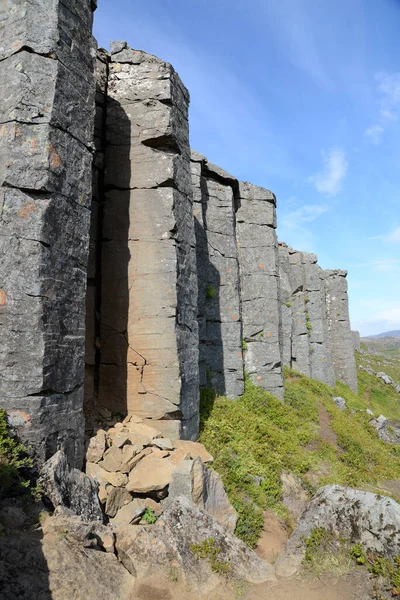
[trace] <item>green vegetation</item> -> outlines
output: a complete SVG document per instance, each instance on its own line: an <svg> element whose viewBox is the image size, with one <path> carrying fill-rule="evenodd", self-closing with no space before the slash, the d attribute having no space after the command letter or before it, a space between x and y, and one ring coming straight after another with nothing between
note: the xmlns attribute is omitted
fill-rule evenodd
<svg viewBox="0 0 400 600"><path fill-rule="evenodd" d="M18 442L17 438L11 436L7 423L5 410L0 409L0 500L5 497L30 496L36 497L38 493L33 481L33 462L28 453L28 448Z"/></svg>
<svg viewBox="0 0 400 600"><path fill-rule="evenodd" d="M312 325L309 313L307 311L306 314L306 328L308 332L308 336L310 337L312 328Z"/></svg>
<svg viewBox="0 0 400 600"><path fill-rule="evenodd" d="M303 563L307 569L311 571L313 575L318 577L325 573L334 574L339 577L348 572L351 565L352 558L349 552L345 539L336 537L332 532L322 528L314 528L311 533L309 538L304 540L306 551Z"/></svg>
<svg viewBox="0 0 400 600"><path fill-rule="evenodd" d="M292 306L292 302L286 302L285 305L286 307L290 308Z"/></svg>
<svg viewBox="0 0 400 600"><path fill-rule="evenodd" d="M310 301L310 300L307 296L304 300L305 303L309 303Z"/></svg>
<svg viewBox="0 0 400 600"><path fill-rule="evenodd" d="M240 515L235 534L252 547L256 545L263 523L263 510L270 509L290 523L286 507L282 501L281 473L285 471L295 473L312 493L325 484L336 483L379 492L381 482L400 478L400 447L386 444L378 438L376 431L369 424L370 416L364 412L351 413L351 409L365 410L374 403L376 415L376 400L365 400L362 391L359 397L339 382L335 389L285 368L285 405L247 379L245 395L234 401L219 397L209 390L202 390L201 417L201 441L214 457L214 468L221 476L231 502ZM319 410L323 407L331 419L329 427L336 434L337 444L326 441L319 431ZM342 396L350 410L340 411L332 400L332 396ZM390 412L386 407L382 412L390 418ZM360 372L361 382L366 373Z"/></svg>
<svg viewBox="0 0 400 600"><path fill-rule="evenodd" d="M154 524L157 520L157 518L152 509L151 509L147 507L145 510L145 511L142 516L141 521L142 522L149 524Z"/></svg>
<svg viewBox="0 0 400 600"><path fill-rule="evenodd" d="M209 563L212 571L218 574L228 574L230 571L230 565L225 561L219 559L218 556L221 552L220 548L216 544L214 538L207 538L200 544L194 544L190 546L192 553L200 559L206 559Z"/></svg>
<svg viewBox="0 0 400 600"><path fill-rule="evenodd" d="M206 298L207 300L211 300L215 298L217 293L216 288L212 285L208 285L206 289Z"/></svg>
<svg viewBox="0 0 400 600"><path fill-rule="evenodd" d="M392 597L400 597L400 555L393 558L393 559L374 554L366 554L363 550L360 544L357 544L350 549L350 555L357 564L363 565L367 565L369 572L376 578L381 578L384 582L384 586L390 593ZM376 598L380 597L377 593Z"/></svg>
<svg viewBox="0 0 400 600"><path fill-rule="evenodd" d="M242 348L245 352L248 348L248 345L246 341L243 338L242 343Z"/></svg>

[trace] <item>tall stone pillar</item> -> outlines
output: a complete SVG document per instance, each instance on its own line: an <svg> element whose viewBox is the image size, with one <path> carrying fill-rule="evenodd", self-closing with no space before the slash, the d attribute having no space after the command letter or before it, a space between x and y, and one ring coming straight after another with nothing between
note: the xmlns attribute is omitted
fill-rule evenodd
<svg viewBox="0 0 400 600"><path fill-rule="evenodd" d="M0 5L0 78L2 82L0 111L0 406L7 409L11 420L21 436L31 444L39 460L45 460L63 444L71 461L79 466L83 455L83 399L86 271L91 195L91 178L94 95L93 66L95 46L91 33L94 3L89 0L4 0Z"/></svg>
<svg viewBox="0 0 400 600"><path fill-rule="evenodd" d="M358 392L357 372L354 354L354 348L350 325L346 276L348 271L338 270L325 270L326 303L327 311L328 327L331 343L334 369L336 378L349 386L352 391Z"/></svg>
<svg viewBox="0 0 400 600"><path fill-rule="evenodd" d="M200 380L202 385L213 389L221 394L233 399L244 393L241 307L234 191L238 185L238 181L222 169L208 162L206 158L196 152L192 152L192 179L194 190L194 204L198 281L198 312L200 347Z"/></svg>
<svg viewBox="0 0 400 600"><path fill-rule="evenodd" d="M280 290L277 242L275 230L276 226L276 198L270 191L248 183L239 182L238 209L236 215L240 273L240 287L242 310L245 368L250 377L259 385L279 398L283 400L282 337L282 327L280 309Z"/></svg>
<svg viewBox="0 0 400 600"><path fill-rule="evenodd" d="M193 439L197 437L199 413L197 304L197 278L190 170L190 155L188 131L188 93L172 66L153 56L129 48L124 41L111 44L111 58L108 86L106 135L107 139L102 250L101 347L99 404L116 412L135 414L143 418L157 421L157 427L169 436Z"/></svg>

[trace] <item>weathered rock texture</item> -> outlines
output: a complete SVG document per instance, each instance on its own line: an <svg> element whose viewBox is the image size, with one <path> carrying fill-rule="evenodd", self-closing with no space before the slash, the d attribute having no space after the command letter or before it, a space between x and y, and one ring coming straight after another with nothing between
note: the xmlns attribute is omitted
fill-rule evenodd
<svg viewBox="0 0 400 600"><path fill-rule="evenodd" d="M360 335L359 331L352 330L351 332L352 336L353 344L354 349L359 352L361 348L361 342Z"/></svg>
<svg viewBox="0 0 400 600"><path fill-rule="evenodd" d="M244 392L244 375L283 400L283 364L327 383L340 379L356 390L356 374L348 314L346 279L344 271L322 271L315 255L299 252L276 242L276 197L268 190L238 180L189 148L188 110L189 94L171 65L155 57L129 48L125 42L113 42L110 54L103 50L96 52L91 32L93 4L90 0L19 1L8 0L0 5L1 36L0 73L4 82L0 115L0 319L1 405L9 410L9 419L34 446L42 462L64 446L71 464L79 464L83 455L83 388L85 383L85 415L120 413L134 415L159 428L165 437L195 439L199 430L199 383L233 399ZM86 302L86 344L84 319Z"/></svg>
<svg viewBox="0 0 400 600"><path fill-rule="evenodd" d="M337 379L347 384L353 391L357 392L357 378L348 308L346 271L338 271L322 270L318 264L316 255L297 251L280 242L279 249L280 287L281 293L281 318L283 335L282 350L284 364L303 374L333 386Z"/></svg>
<svg viewBox="0 0 400 600"><path fill-rule="evenodd" d="M393 557L398 554L400 539L400 505L390 498L337 485L329 485L319 490L302 515L298 524L276 564L276 574L280 577L291 577L298 571L305 555L306 547L305 541L309 538L314 528L322 528L332 532L339 537L343 537L349 544L360 543L365 551Z"/></svg>
<svg viewBox="0 0 400 600"><path fill-rule="evenodd" d="M42 461L50 456L63 444L71 461L77 465L83 457L83 408L86 272L91 195L91 176L94 99L93 61L95 44L91 34L93 1L75 0L70 4L61 0L25 2L7 0L0 5L0 76L2 83L0 114L0 365L0 386L1 406L11 411L21 436L29 441Z"/></svg>
<svg viewBox="0 0 400 600"><path fill-rule="evenodd" d="M101 349L99 405L124 413L134 414L151 419L168 421L169 434L175 421L175 437L196 438L198 431L198 381L197 286L188 132L188 92L171 66L157 58L116 43L112 47L109 69L106 126L107 147L105 161L105 193L102 238L101 309Z"/></svg>

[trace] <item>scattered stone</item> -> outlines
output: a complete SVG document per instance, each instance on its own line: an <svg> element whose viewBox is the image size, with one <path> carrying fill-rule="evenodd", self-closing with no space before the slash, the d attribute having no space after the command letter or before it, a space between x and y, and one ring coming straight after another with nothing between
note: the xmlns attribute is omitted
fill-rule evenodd
<svg viewBox="0 0 400 600"><path fill-rule="evenodd" d="M170 484L175 466L167 460L159 458L152 458L149 455L140 461L130 473L129 477L129 481L126 487L128 491L140 494L145 494L151 492L156 492L164 490Z"/></svg>
<svg viewBox="0 0 400 600"><path fill-rule="evenodd" d="M175 449L183 450L189 453L190 458L194 459L198 457L205 463L213 462L213 458L201 443L184 440L175 440L173 443Z"/></svg>
<svg viewBox="0 0 400 600"><path fill-rule="evenodd" d="M138 522L145 511L146 508L144 500L136 498L128 504L122 507L117 513L114 518L110 519L111 524L117 527L123 527L133 523Z"/></svg>
<svg viewBox="0 0 400 600"><path fill-rule="evenodd" d="M121 469L123 462L123 456L122 452L119 448L115 446L111 446L111 447L107 449L101 462L99 462L99 466L103 469L110 472L115 472Z"/></svg>
<svg viewBox="0 0 400 600"><path fill-rule="evenodd" d="M91 438L89 444L86 454L86 462L98 463L102 458L105 452L107 447L106 440L106 432L101 429L96 432L96 435Z"/></svg>
<svg viewBox="0 0 400 600"><path fill-rule="evenodd" d="M112 438L112 442L113 446L115 446L119 448L122 448L127 442L130 438L129 433L128 433L121 432L117 434Z"/></svg>
<svg viewBox="0 0 400 600"><path fill-rule="evenodd" d="M109 517L114 517L121 508L126 505L130 503L132 499L131 495L125 488L119 487L113 487L108 495L107 495L105 507L105 512Z"/></svg>
<svg viewBox="0 0 400 600"><path fill-rule="evenodd" d="M332 398L337 407L341 410L346 410L347 407L345 399L341 397L334 397Z"/></svg>
<svg viewBox="0 0 400 600"><path fill-rule="evenodd" d="M120 470L124 473L128 473L144 458L152 454L152 449L150 448L146 448L137 454L135 454L130 458L124 462Z"/></svg>
<svg viewBox="0 0 400 600"><path fill-rule="evenodd" d="M92 521L98 520L102 522L103 516L97 494L97 484L82 472L77 469L70 467L65 452L61 449L43 465L38 482L45 496L47 496L55 508L68 509L85 520Z"/></svg>
<svg viewBox="0 0 400 600"><path fill-rule="evenodd" d="M151 440L162 437L161 432L155 428L140 422L141 423L136 423L131 420L130 422L126 424L127 429L132 433L148 437Z"/></svg>
<svg viewBox="0 0 400 600"><path fill-rule="evenodd" d="M365 409L367 410L365 411L368 415L373 416L373 412L369 409Z"/></svg>
<svg viewBox="0 0 400 600"><path fill-rule="evenodd" d="M392 384L393 382L391 378L383 372L379 372L375 375L379 378L383 380L385 384Z"/></svg>
<svg viewBox="0 0 400 600"><path fill-rule="evenodd" d="M161 438L153 440L153 445L157 447L161 450L174 450L174 446L170 439L166 438Z"/></svg>
<svg viewBox="0 0 400 600"><path fill-rule="evenodd" d="M176 465L180 463L184 460L190 459L190 453L183 449L178 449L171 453L168 459L171 463Z"/></svg>
<svg viewBox="0 0 400 600"><path fill-rule="evenodd" d="M275 566L277 577L292 577L300 568L306 551L305 540L311 535L313 528L323 528L331 531L338 536L344 537L350 544L360 543L365 551L393 557L397 555L400 542L400 505L390 498L337 485L329 485L320 489L301 516L299 523L278 560Z"/></svg>

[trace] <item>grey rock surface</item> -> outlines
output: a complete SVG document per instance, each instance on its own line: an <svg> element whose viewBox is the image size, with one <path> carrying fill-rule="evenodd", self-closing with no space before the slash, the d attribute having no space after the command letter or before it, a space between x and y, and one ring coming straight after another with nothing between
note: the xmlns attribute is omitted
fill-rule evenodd
<svg viewBox="0 0 400 600"><path fill-rule="evenodd" d="M332 398L337 407L341 410L346 410L347 407L345 399L341 397L334 397Z"/></svg>
<svg viewBox="0 0 400 600"><path fill-rule="evenodd" d="M360 332L353 330L351 332L352 336L353 344L354 349L358 352L360 352L361 348Z"/></svg>
<svg viewBox="0 0 400 600"><path fill-rule="evenodd" d="M279 398L283 400L282 337L282 323L280 311L280 290L277 242L275 230L276 224L276 198L270 191L248 183L240 182L238 187L236 221L236 233L239 252L239 262L242 322L244 345L244 359L246 371L253 381Z"/></svg>
<svg viewBox="0 0 400 600"><path fill-rule="evenodd" d="M200 544L212 538L218 551L218 560L228 565L230 571L234 577L252 583L258 583L275 580L273 567L259 558L252 550L221 525L206 512L197 508L188 498L180 497L175 500L154 526L127 526L123 531L117 532L117 547L118 557L130 573L136 574L140 577L150 572L149 569L169 569L172 560L181 573L184 580L203 592L210 591L217 584L217 576L213 574L207 560L198 558L192 550L193 544Z"/></svg>
<svg viewBox="0 0 400 600"><path fill-rule="evenodd" d="M357 376L353 345L350 326L347 288L346 271L338 270L326 270L325 275L326 303L327 308L328 326L330 334L332 352L334 368L336 378L348 385L353 392L357 393L358 389Z"/></svg>
<svg viewBox="0 0 400 600"><path fill-rule="evenodd" d="M193 440L198 435L198 371L197 284L194 229L190 180L190 154L188 136L188 93L171 65L143 52L130 49L125 43L118 42L113 45L108 80L105 173L106 195L104 205L102 260L101 349L99 404L124 413L134 413L144 418L180 422L179 435Z"/></svg>
<svg viewBox="0 0 400 600"><path fill-rule="evenodd" d="M233 398L240 396L244 391L241 306L234 196L232 185L235 180L232 176L210 164L205 157L200 163L196 152L192 165L193 206L195 225L198 283L197 313L198 317L200 355L199 359L200 381L201 385L209 387L228 397Z"/></svg>
<svg viewBox="0 0 400 600"><path fill-rule="evenodd" d="M400 505L390 498L337 485L329 485L319 490L302 515L300 521L275 565L277 577L291 577L298 571L305 554L306 547L304 540L308 538L314 528L323 528L345 538L351 544L360 543L366 552L373 552L392 557L397 555L400 542Z"/></svg>
<svg viewBox="0 0 400 600"><path fill-rule="evenodd" d="M2 86L0 153L0 286L2 299L0 309L0 360L1 364L0 385L3 406L13 414L18 434L30 443L39 461L47 460L59 447L64 446L72 463L79 465L83 457L83 382L84 322L91 180L92 146L95 88L93 79L94 41L91 34L92 8L90 0L73 0L73 11L61 1L9 2L1 4L2 41L0 51L1 80L8 83Z"/></svg>
<svg viewBox="0 0 400 600"><path fill-rule="evenodd" d="M54 508L70 511L88 521L98 521L102 522L103 516L97 495L97 484L82 472L75 468L69 467L67 456L63 450L59 450L53 457L46 461L42 467L40 475L39 482L44 495L50 500Z"/></svg>

